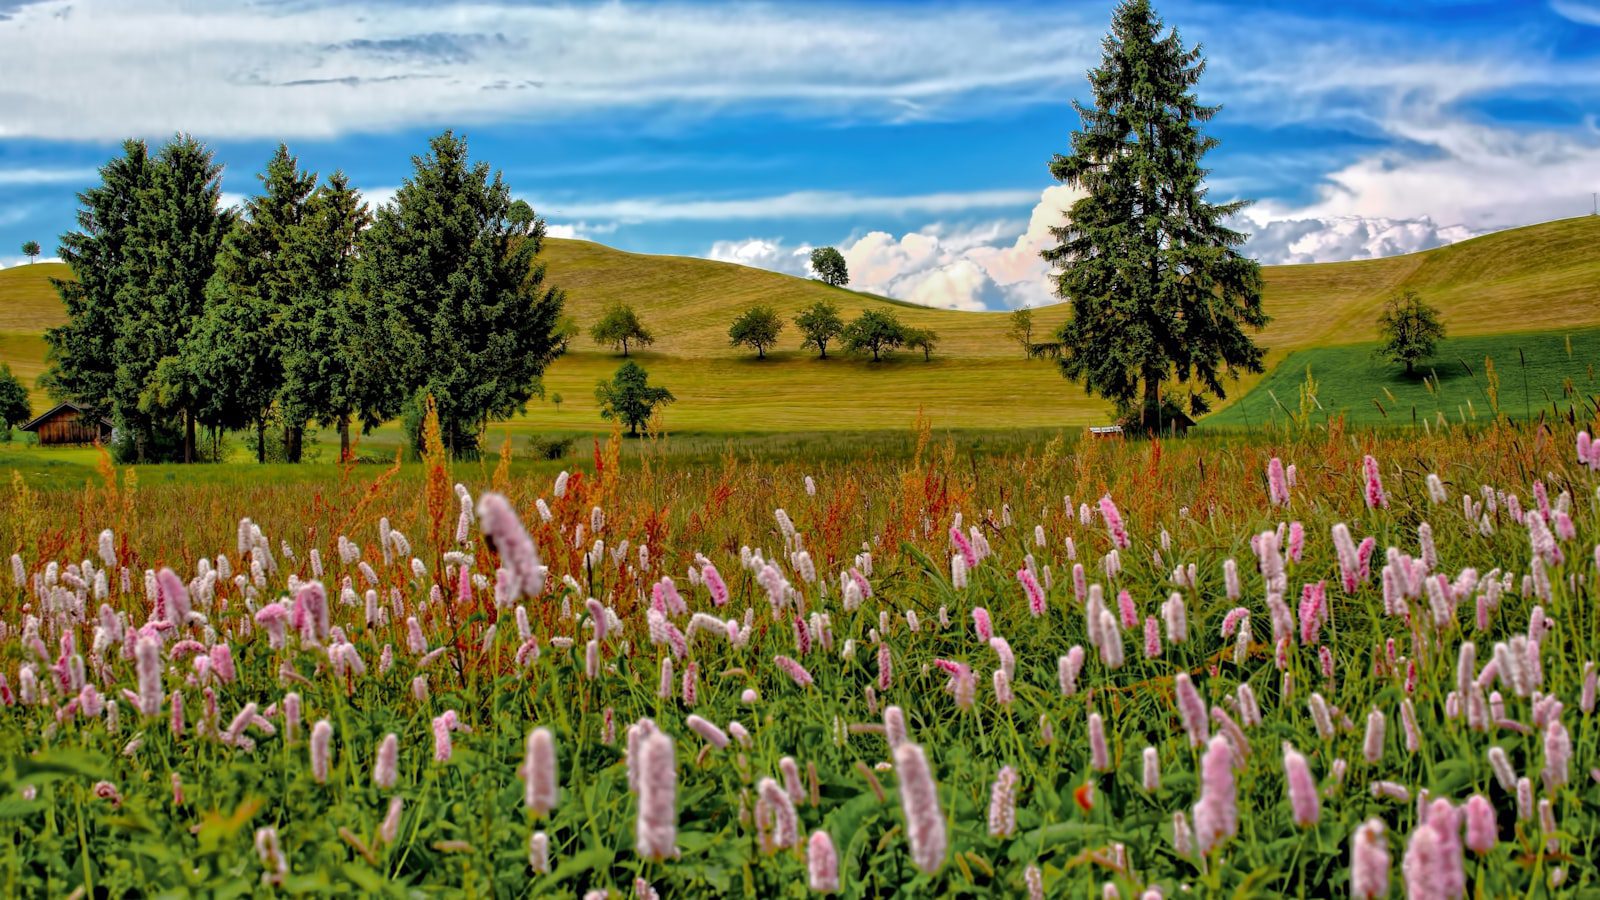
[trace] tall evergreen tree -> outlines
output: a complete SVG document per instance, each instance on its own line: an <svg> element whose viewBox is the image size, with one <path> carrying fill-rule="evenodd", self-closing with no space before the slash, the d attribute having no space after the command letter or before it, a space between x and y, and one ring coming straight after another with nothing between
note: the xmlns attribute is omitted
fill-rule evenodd
<svg viewBox="0 0 1600 900"><path fill-rule="evenodd" d="M413 158L415 173L401 186L393 203L380 207L364 236L355 281L359 297L354 309L363 369L360 407L365 427L405 412L408 423L420 424L425 397L434 397L444 444L456 455L474 454L488 421L518 413L542 388L540 379L546 366L560 353L555 331L564 301L563 293L544 284L545 267L536 261L545 233L543 221L514 210L508 186L486 163L470 163L466 141L447 131L431 140L429 154Z"/></svg>
<svg viewBox="0 0 1600 900"><path fill-rule="evenodd" d="M339 429L341 462L349 457L350 422L359 409L358 384L362 364L352 308L354 279L360 236L371 220L367 206L342 172L335 172L309 199L297 245L301 280L282 319L283 347L283 383L279 401L285 421L290 424L286 455L293 462L302 458L304 424L311 419Z"/></svg>
<svg viewBox="0 0 1600 900"><path fill-rule="evenodd" d="M70 401L98 415L113 416L113 387L116 377L115 345L120 325L119 290L131 273L130 245L151 178L152 162L143 141L125 141L122 154L100 168L100 183L78 194L79 208L76 217L79 229L61 237L60 255L72 270L72 278L51 279L67 314L66 322L45 332L50 366L40 383L57 401Z"/></svg>
<svg viewBox="0 0 1600 900"><path fill-rule="evenodd" d="M1158 430L1163 384L1173 381L1190 385L1190 407L1197 415L1208 408L1205 392L1224 397L1223 375L1262 370L1262 351L1243 330L1264 326L1259 265L1236 252L1245 237L1225 223L1248 202L1209 203L1201 157L1219 143L1200 129L1220 108L1201 105L1192 91L1206 68L1199 46L1186 50L1176 30L1166 31L1147 0L1125 0L1116 8L1100 66L1089 72L1092 104L1073 103L1083 126L1072 135L1072 152L1056 156L1049 167L1056 178L1088 192L1068 210L1068 223L1052 230L1060 243L1042 254L1057 267L1057 293L1073 303L1073 315L1060 331L1062 374L1082 380L1086 390L1114 401L1126 415L1136 410L1145 429Z"/></svg>
<svg viewBox="0 0 1600 900"><path fill-rule="evenodd" d="M185 362L186 343L206 309L206 289L214 270L219 250L234 221L235 213L220 206L221 169L206 146L184 134L164 146L154 161L130 247L131 273L119 291L119 319L114 347L118 375L112 391L116 421L131 427L138 459L148 458L150 437L176 423L182 427L182 460L194 461L197 415L208 387Z"/></svg>
<svg viewBox="0 0 1600 900"><path fill-rule="evenodd" d="M303 279L298 245L315 174L301 171L285 145L280 145L260 176L261 193L244 201L243 216L224 241L208 291L209 306L187 345L186 359L195 382L204 386L201 420L220 428L254 427L258 462L266 460L266 433L282 383L282 358L293 316L291 312Z"/></svg>

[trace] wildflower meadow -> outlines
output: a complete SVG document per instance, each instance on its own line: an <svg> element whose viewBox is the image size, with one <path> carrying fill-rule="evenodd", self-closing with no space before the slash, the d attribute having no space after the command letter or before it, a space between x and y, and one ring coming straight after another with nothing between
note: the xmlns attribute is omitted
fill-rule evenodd
<svg viewBox="0 0 1600 900"><path fill-rule="evenodd" d="M326 482L140 483L134 469L103 463L101 480L80 488L34 487L18 473L0 501L0 542L10 560L0 598L0 892L44 896L319 894L618 897L983 896L1067 897L1322 896L1438 898L1577 895L1600 890L1600 733L1594 716L1600 625L1600 441L1566 422L1374 433L1333 424L1319 430L1157 442L1061 436L982 456L919 427L910 452L829 459L683 461L647 450L624 458L616 435L564 472L504 460L451 465L436 438L421 463L343 467Z"/></svg>

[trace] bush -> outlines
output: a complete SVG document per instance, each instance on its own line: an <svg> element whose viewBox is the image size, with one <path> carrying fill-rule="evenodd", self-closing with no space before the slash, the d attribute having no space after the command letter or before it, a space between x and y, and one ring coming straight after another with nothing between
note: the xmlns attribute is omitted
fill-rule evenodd
<svg viewBox="0 0 1600 900"><path fill-rule="evenodd" d="M559 460L565 458L571 453L576 442L576 438L532 435L529 443L531 455L535 458L546 460Z"/></svg>

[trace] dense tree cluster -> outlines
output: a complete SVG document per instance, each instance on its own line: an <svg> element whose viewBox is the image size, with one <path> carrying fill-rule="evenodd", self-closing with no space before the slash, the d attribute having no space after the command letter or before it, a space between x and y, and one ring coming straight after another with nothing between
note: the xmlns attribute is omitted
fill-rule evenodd
<svg viewBox="0 0 1600 900"><path fill-rule="evenodd" d="M368 429L402 415L415 442L426 398L434 398L444 445L457 455L473 454L488 421L514 414L541 391L541 376L575 329L562 322L563 293L547 286L538 260L545 226L485 163L469 161L466 141L447 131L432 140L392 202L371 211L341 172L320 182L281 145L260 176L260 190L236 210L221 206L221 170L203 144L181 135L152 155L142 141L130 141L100 170L101 182L79 195L78 229L62 237L61 254L75 277L56 281L69 321L47 333L51 367L40 383L54 396L110 417L118 429L118 453L133 460L197 459L196 428L208 428L215 444L224 430L251 429L258 458L267 459L269 427L285 460L300 460L307 428L313 423L338 428L345 456L352 422Z"/></svg>

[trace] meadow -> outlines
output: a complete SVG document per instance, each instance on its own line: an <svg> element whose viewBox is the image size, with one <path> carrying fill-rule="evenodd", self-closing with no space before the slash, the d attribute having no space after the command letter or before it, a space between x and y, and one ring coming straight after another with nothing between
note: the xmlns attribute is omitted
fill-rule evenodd
<svg viewBox="0 0 1600 900"><path fill-rule="evenodd" d="M100 462L88 486L16 474L0 500L0 548L15 553L0 603L0 887L9 895L256 892L564 896L1217 896L1542 896L1600 889L1600 730L1593 715L1600 634L1600 445L1570 426L1499 421L1421 430L1347 430L1342 423L1157 443L1034 433L995 443L920 428L850 454L821 442L744 453L706 441L603 439L574 460L300 467L323 474L299 482L256 467L214 466L194 480Z"/></svg>

